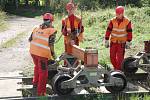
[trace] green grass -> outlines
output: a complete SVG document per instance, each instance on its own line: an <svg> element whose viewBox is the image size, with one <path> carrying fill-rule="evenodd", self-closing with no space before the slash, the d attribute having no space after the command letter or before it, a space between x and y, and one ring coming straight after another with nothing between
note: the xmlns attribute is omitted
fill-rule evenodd
<svg viewBox="0 0 150 100"><path fill-rule="evenodd" d="M83 24L85 27L85 33L84 31L85 41L79 45L81 46L79 47L83 47L83 48L91 46L89 47L92 47L97 48L99 52L99 62L105 64L110 64L109 57L109 50L104 47L104 37L106 29L110 19L114 17L115 15L114 10L112 9L106 8L108 9L99 9L99 10L94 12L90 11L84 11L83 14ZM150 22L149 17L150 19L150 14L149 7L137 8L131 8L129 5L127 8L126 6L126 11L125 15L132 21L133 25L133 35L132 48L126 52L126 56L128 56L132 54L135 54L141 50L143 50L143 41L146 40L150 40ZM56 14L55 17L54 27L58 30L57 38L61 35L61 31L60 33L61 27L61 19L65 16L59 15L61 14ZM63 42L63 38L56 44L55 45L55 50L57 55L60 55L63 51L64 50L63 47L64 47ZM76 14L80 15L80 11L77 11Z"/></svg>
<svg viewBox="0 0 150 100"><path fill-rule="evenodd" d="M150 96L149 95L145 95L143 100L150 100Z"/></svg>
<svg viewBox="0 0 150 100"><path fill-rule="evenodd" d="M0 10L0 32L1 32L7 29L8 25L7 26L5 19L6 21L7 15L6 17L6 13Z"/></svg>
<svg viewBox="0 0 150 100"><path fill-rule="evenodd" d="M17 42L18 41L25 36L26 32L22 32L20 33L19 33L16 37L12 38L4 43L0 45L0 48L8 48L14 46Z"/></svg>
<svg viewBox="0 0 150 100"><path fill-rule="evenodd" d="M106 29L110 19L114 17L115 15L114 9L110 9L109 8L105 9L100 9L94 12L92 11L84 11L83 14L83 24L85 27L85 31L84 33L85 39L83 43L80 43L80 47L84 48L86 47L90 47L97 48L99 53L99 63L107 67L107 65L111 64L109 58L109 49L105 48L104 45L104 37ZM126 9L125 15L132 21L133 25L133 35L132 48L128 50L126 50L126 57L130 55L133 55L137 53L138 52L143 50L144 43L142 42L145 40L150 40L150 11L150 7L136 8L132 8L129 6L128 6L124 9ZM61 20L67 15L59 14L55 14L54 17L55 18L54 25L55 29L57 29L57 38L56 40L60 37L61 33ZM63 35L62 37L55 45L55 51L57 56L62 55L60 54L64 52L64 44ZM80 15L80 11L76 11L76 15ZM41 18L41 19L43 18L39 17L37 18Z"/></svg>
<svg viewBox="0 0 150 100"><path fill-rule="evenodd" d="M34 74L34 64L32 63L28 64L30 65L26 65L23 69L23 75L28 77L32 77Z"/></svg>
<svg viewBox="0 0 150 100"><path fill-rule="evenodd" d="M150 96L148 95L144 95L144 97L143 97L139 95L134 95L130 97L130 100L150 100Z"/></svg>
<svg viewBox="0 0 150 100"><path fill-rule="evenodd" d="M80 44L80 47L84 48L87 47L93 47L98 49L99 55L99 61L101 65L108 66L106 65L110 64L109 57L109 49L105 48L104 45L104 37L106 29L110 19L114 17L115 15L114 10L112 9L106 8L108 9L99 9L99 10L94 12L90 11L84 11L83 14L83 25L85 26L85 30L84 34L85 38L84 42ZM133 25L133 35L132 48L126 52L126 56L133 55L142 50L143 50L143 45L144 45L143 41L146 40L150 40L150 17L150 10L149 12L150 7L136 8L132 8L128 6L127 8L126 6L126 11L125 15L132 21ZM56 28L58 32L57 35L57 40L61 34L61 19L66 16L65 15L57 14L55 14L55 19L54 24L55 30ZM62 37L59 42L58 41L55 45L55 51L58 57L61 53L65 52L64 51L64 44L63 37ZM145 95L143 100L150 100L150 96L146 95ZM138 100L138 96L131 96L131 100ZM29 65L30 69L28 72L30 73L31 69L33 71L33 65ZM76 14L80 15L80 11L77 11ZM29 75L33 75L33 73L32 74Z"/></svg>

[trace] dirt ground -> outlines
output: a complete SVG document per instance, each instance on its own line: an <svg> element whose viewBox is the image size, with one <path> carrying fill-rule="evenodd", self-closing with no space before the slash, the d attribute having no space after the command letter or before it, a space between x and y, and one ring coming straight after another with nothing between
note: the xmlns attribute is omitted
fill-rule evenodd
<svg viewBox="0 0 150 100"><path fill-rule="evenodd" d="M32 60L29 53L29 45L28 38L30 35L32 30L35 25L39 25L40 24L42 20L33 18L28 18L17 16L10 16L7 22L9 24L9 28L6 30L2 32L0 32L0 45L1 45L6 42L17 36L20 33L25 32L24 36L16 42L14 46L7 48L0 48L0 92L0 97L15 96L20 96L20 93L16 92L16 88L17 82L21 81L19 80L12 79L6 80L1 77L9 77L13 76L14 77L18 77L18 72L22 71L24 67L28 65L28 64L32 62Z"/></svg>
<svg viewBox="0 0 150 100"><path fill-rule="evenodd" d="M9 72L18 70L22 70L23 67L28 64L31 60L28 50L29 46L28 37L29 37L34 26L40 24L41 21L39 19L29 18L22 17L16 16L10 16L9 20L7 21L9 24L9 29L5 31L0 33L0 45L1 45L11 39L17 36L19 33L24 32L25 32L25 36L24 34L23 38L19 39L16 44L12 47L8 48L1 48L0 51L0 64L1 64L0 68L1 68L0 72Z"/></svg>

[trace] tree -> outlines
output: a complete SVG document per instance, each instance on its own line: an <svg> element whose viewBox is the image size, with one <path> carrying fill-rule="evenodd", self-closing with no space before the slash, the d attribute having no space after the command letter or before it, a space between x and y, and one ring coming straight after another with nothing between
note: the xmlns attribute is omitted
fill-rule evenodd
<svg viewBox="0 0 150 100"><path fill-rule="evenodd" d="M6 1L4 0L0 0L0 7L1 9L5 9Z"/></svg>
<svg viewBox="0 0 150 100"><path fill-rule="evenodd" d="M40 5L40 1L39 0L35 0L35 7L41 6Z"/></svg>
<svg viewBox="0 0 150 100"><path fill-rule="evenodd" d="M19 6L19 0L14 0L15 9L16 8L20 7Z"/></svg>
<svg viewBox="0 0 150 100"><path fill-rule="evenodd" d="M25 6L29 6L29 1L27 0L25 0Z"/></svg>
<svg viewBox="0 0 150 100"><path fill-rule="evenodd" d="M47 8L50 4L50 0L45 0L45 5Z"/></svg>

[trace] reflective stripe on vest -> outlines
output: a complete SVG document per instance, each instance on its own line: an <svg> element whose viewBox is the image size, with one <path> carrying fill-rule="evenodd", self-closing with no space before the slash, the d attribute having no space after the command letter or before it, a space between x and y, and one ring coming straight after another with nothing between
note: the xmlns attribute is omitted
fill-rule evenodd
<svg viewBox="0 0 150 100"><path fill-rule="evenodd" d="M40 39L44 40L48 42L49 38L48 38L41 36L40 36L35 33L34 35L33 33L33 36L39 39Z"/></svg>
<svg viewBox="0 0 150 100"><path fill-rule="evenodd" d="M119 32L123 32L127 30L125 29L121 29L113 28L113 30Z"/></svg>
<svg viewBox="0 0 150 100"><path fill-rule="evenodd" d="M126 34L119 34L111 33L112 36L119 37L126 37L128 35Z"/></svg>
<svg viewBox="0 0 150 100"><path fill-rule="evenodd" d="M51 49L49 47L35 42L31 41L31 45L32 44L39 47L49 50Z"/></svg>

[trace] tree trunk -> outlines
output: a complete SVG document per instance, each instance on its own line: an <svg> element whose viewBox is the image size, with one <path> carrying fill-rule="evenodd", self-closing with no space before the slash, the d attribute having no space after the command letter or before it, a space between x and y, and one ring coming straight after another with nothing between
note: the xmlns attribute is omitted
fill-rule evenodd
<svg viewBox="0 0 150 100"><path fill-rule="evenodd" d="M35 7L41 6L40 5L40 1L39 0L35 0Z"/></svg>
<svg viewBox="0 0 150 100"><path fill-rule="evenodd" d="M4 0L0 0L0 7L1 9L5 9L5 1Z"/></svg>
<svg viewBox="0 0 150 100"><path fill-rule="evenodd" d="M45 6L48 7L49 7L50 4L50 0L45 0Z"/></svg>
<svg viewBox="0 0 150 100"><path fill-rule="evenodd" d="M14 2L15 6L16 10L19 6L19 1L18 0L14 0L15 4Z"/></svg>
<svg viewBox="0 0 150 100"><path fill-rule="evenodd" d="M29 6L29 1L27 0L25 0L25 6Z"/></svg>

